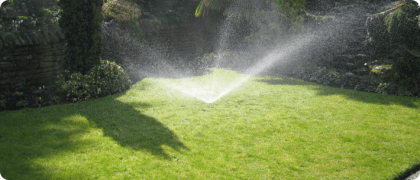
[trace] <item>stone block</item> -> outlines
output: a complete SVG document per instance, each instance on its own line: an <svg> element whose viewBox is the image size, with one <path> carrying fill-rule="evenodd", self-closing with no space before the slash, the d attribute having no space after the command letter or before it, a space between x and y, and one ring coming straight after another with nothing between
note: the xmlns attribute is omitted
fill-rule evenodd
<svg viewBox="0 0 420 180"><path fill-rule="evenodd" d="M39 45L47 45L47 44L44 39L40 32L36 31L32 31L33 36L34 36L39 43Z"/></svg>
<svg viewBox="0 0 420 180"><path fill-rule="evenodd" d="M15 77L17 78L10 79L11 87L14 88L24 88L26 83L24 78L22 77Z"/></svg>
<svg viewBox="0 0 420 180"><path fill-rule="evenodd" d="M19 40L16 35L9 33L8 35L12 41L14 45L19 47L23 45L22 44Z"/></svg>
<svg viewBox="0 0 420 180"><path fill-rule="evenodd" d="M47 36L49 41L47 42L51 43L55 43L58 42L58 38L56 39L54 35L53 37L53 34L49 31L51 30L45 29L47 30L43 31L44 32L44 36Z"/></svg>
<svg viewBox="0 0 420 180"><path fill-rule="evenodd" d="M5 72L9 72L14 73L22 69L20 68L22 67L20 67L15 64L12 65L14 66L9 66L8 68L4 68L3 71Z"/></svg>
<svg viewBox="0 0 420 180"><path fill-rule="evenodd" d="M2 61L9 62L14 61L14 57L12 56L3 56Z"/></svg>
<svg viewBox="0 0 420 180"><path fill-rule="evenodd" d="M28 44L26 40L25 41L19 33L17 36L17 39L21 42L22 46L27 46Z"/></svg>
<svg viewBox="0 0 420 180"><path fill-rule="evenodd" d="M39 74L41 70L39 68L39 63L35 66L38 66L27 70L27 75L33 77L34 77Z"/></svg>
<svg viewBox="0 0 420 180"><path fill-rule="evenodd" d="M42 44L45 46L49 44L49 40L47 35L46 37L45 34L42 30L40 31L37 32L37 33L41 40L42 40Z"/></svg>
<svg viewBox="0 0 420 180"><path fill-rule="evenodd" d="M36 35L36 31L33 31L28 34L28 35L31 39L33 41L34 45L41 45L42 44Z"/></svg>
<svg viewBox="0 0 420 180"><path fill-rule="evenodd" d="M33 42L27 33L24 33L23 36L26 40L27 41L29 46L33 46L35 44Z"/></svg>
<svg viewBox="0 0 420 180"><path fill-rule="evenodd" d="M2 32L0 32L0 37L2 40L4 47L8 48L9 47L13 46L14 45L10 43L13 43L9 40L11 39L6 38L6 33Z"/></svg>
<svg viewBox="0 0 420 180"><path fill-rule="evenodd" d="M0 68L3 69L9 68L14 66L13 63L9 62L0 62Z"/></svg>
<svg viewBox="0 0 420 180"><path fill-rule="evenodd" d="M48 33L53 41L54 43L58 43L60 41L58 37L55 32L56 31L50 30L49 29Z"/></svg>
<svg viewBox="0 0 420 180"><path fill-rule="evenodd" d="M43 54L43 55L40 60L42 61L40 62L53 62L56 60L54 59L52 54L49 54L50 53L52 52L49 52L48 54Z"/></svg>
<svg viewBox="0 0 420 180"><path fill-rule="evenodd" d="M63 33L61 28L56 26L54 26L58 35L58 37L62 40L64 40L65 39L65 35Z"/></svg>
<svg viewBox="0 0 420 180"><path fill-rule="evenodd" d="M28 74L30 74L34 72L33 70L39 68L39 63L36 63L30 62L26 64L27 65L21 68L21 69L27 73Z"/></svg>
<svg viewBox="0 0 420 180"><path fill-rule="evenodd" d="M47 30L44 29L46 28L42 28L40 32L38 33L40 33L44 40L47 44L51 42L51 39L48 34Z"/></svg>
<svg viewBox="0 0 420 180"><path fill-rule="evenodd" d="M3 45L5 48L9 47L9 43L8 45L6 38L6 34L4 32L0 32L0 39L2 40L3 44Z"/></svg>
<svg viewBox="0 0 420 180"><path fill-rule="evenodd" d="M0 81L0 85L5 86L6 84L10 84L11 80L10 82L10 79L3 79L1 80Z"/></svg>
<svg viewBox="0 0 420 180"><path fill-rule="evenodd" d="M40 68L49 68L55 66L55 63L53 62L41 62L40 64Z"/></svg>
<svg viewBox="0 0 420 180"><path fill-rule="evenodd" d="M25 61L26 59L27 61L26 56L15 56L14 59L16 61L21 61L17 63L21 63Z"/></svg>

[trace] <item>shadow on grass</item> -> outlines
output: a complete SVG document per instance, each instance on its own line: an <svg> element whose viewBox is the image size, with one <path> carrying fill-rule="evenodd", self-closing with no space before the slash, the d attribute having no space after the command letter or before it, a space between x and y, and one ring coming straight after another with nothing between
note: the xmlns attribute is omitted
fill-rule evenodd
<svg viewBox="0 0 420 180"><path fill-rule="evenodd" d="M165 145L179 151L182 149L189 150L178 138L175 133L154 118L144 115L140 111L149 107L151 105L138 102L125 103L115 100L107 105L98 107L91 103L87 103L89 107L86 108L84 114L88 119L96 124L99 128L103 129L105 136L111 137L122 146L137 150L145 150L156 156L161 156L165 158L171 158L163 151L162 146Z"/></svg>
<svg viewBox="0 0 420 180"><path fill-rule="evenodd" d="M411 97L406 97L391 95L385 95L374 93L370 93L338 88L331 87L319 85L315 86L310 86L315 84L300 80L287 77L283 77L279 78L275 78L258 80L258 82L263 82L272 85L302 85L314 90L317 91L317 94L322 96L339 95L345 96L346 98L368 103L386 105L398 104L410 108L414 108L418 109L419 105L415 103L420 101L420 99L415 98Z"/></svg>
<svg viewBox="0 0 420 180"><path fill-rule="evenodd" d="M400 173L398 176L393 179L394 180L405 180L410 177L410 179L407 180L413 180L416 178L412 178L410 176L420 171L420 161L419 163L414 165L405 171Z"/></svg>
<svg viewBox="0 0 420 180"><path fill-rule="evenodd" d="M263 82L272 85L311 85L311 83L300 80L290 78L286 77L281 77L283 78L279 78L261 79L256 81L261 82Z"/></svg>
<svg viewBox="0 0 420 180"><path fill-rule="evenodd" d="M69 156L86 151L95 144L102 143L93 138L83 138L83 136L90 132L93 128L98 129L102 129L104 136L111 138L118 144L128 149L132 149L138 151L146 151L156 156L169 160L169 156L161 146L165 145L178 151L185 150L189 150L178 138L176 134L156 119L143 114L139 110L150 107L150 105L139 102L134 102L127 104L116 100L119 95L114 97L108 97L81 103L52 106L39 109L25 109L18 111L8 111L0 112L0 172L5 179L57 179L56 175L49 169L44 168L52 166L47 163L54 161L54 157L62 155ZM78 177L72 171L71 173L68 178ZM68 159L64 163L74 163L72 160ZM79 177L85 177L81 173ZM45 162L41 159L48 159Z"/></svg>

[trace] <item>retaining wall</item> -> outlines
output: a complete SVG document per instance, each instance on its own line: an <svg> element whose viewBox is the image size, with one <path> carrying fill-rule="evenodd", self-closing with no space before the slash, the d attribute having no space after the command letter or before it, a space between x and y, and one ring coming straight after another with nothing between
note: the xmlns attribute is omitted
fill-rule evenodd
<svg viewBox="0 0 420 180"><path fill-rule="evenodd" d="M21 89L32 86L39 86L50 85L54 82L54 78L63 71L63 61L65 45L64 39L64 35L59 27L54 25L50 25L40 28L39 30L23 31L16 34L0 32L0 93L8 90L12 92Z"/></svg>

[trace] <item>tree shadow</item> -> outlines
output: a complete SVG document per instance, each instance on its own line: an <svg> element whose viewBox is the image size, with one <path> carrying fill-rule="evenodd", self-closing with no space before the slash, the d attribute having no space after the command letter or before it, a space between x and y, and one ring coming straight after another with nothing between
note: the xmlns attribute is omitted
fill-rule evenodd
<svg viewBox="0 0 420 180"><path fill-rule="evenodd" d="M138 151L146 151L153 155L166 160L171 160L171 158L165 151L162 146L167 146L177 151L182 153L183 150L190 150L179 139L175 133L155 118L145 115L140 111L151 106L145 103L137 102L124 103L116 99L121 95L112 96L79 103L53 106L37 109L25 109L18 111L8 111L0 112L0 172L5 179L52 179L57 178L46 170L44 165L39 164L36 160L43 159L48 159L62 153L74 154L98 142L91 139L81 138L93 128L102 130L103 136L111 138L119 145L126 148Z"/></svg>
<svg viewBox="0 0 420 180"><path fill-rule="evenodd" d="M404 106L410 108L418 109L419 105L414 102L420 102L420 99L417 99L412 97L408 97L392 95L388 95L375 93L371 93L352 90L336 88L333 88L325 86L320 86L318 87L314 87L313 89L317 91L318 91L318 95L324 96L337 95L342 95L349 99L351 99L367 103L383 105L389 105L396 104Z"/></svg>
<svg viewBox="0 0 420 180"><path fill-rule="evenodd" d="M261 82L263 82L272 85L311 85L311 83L304 81L291 78L287 77L272 77L269 79L260 79L256 81Z"/></svg>
<svg viewBox="0 0 420 180"><path fill-rule="evenodd" d="M83 113L90 121L95 123L100 128L103 130L105 136L111 137L123 147L128 147L135 150L145 150L156 156L161 156L167 159L170 159L161 146L165 145L178 151L185 150L190 150L179 139L175 133L156 119L145 115L140 112L143 109L150 108L149 104L138 102L134 102L124 103L115 99L112 103L107 106L95 106L90 103ZM97 113L91 113L93 112L99 112Z"/></svg>
<svg viewBox="0 0 420 180"><path fill-rule="evenodd" d="M302 85L314 90L317 91L317 95L323 96L340 95L344 96L349 99L356 100L362 102L374 104L387 105L398 104L409 108L413 108L418 109L419 105L420 99L415 98L411 97L405 97L393 95L386 95L374 93L362 92L353 90L337 88L333 87L318 85L313 87L314 83L307 82L302 80L295 79L288 77L274 78L274 77L270 79L257 80L259 82L263 82L272 85Z"/></svg>
<svg viewBox="0 0 420 180"><path fill-rule="evenodd" d="M402 172L396 176L396 177L392 179L395 180L412 180L417 179L411 176L415 174L418 172L420 173L420 162L412 166L408 169L403 172ZM420 176L420 175L418 176L419 178Z"/></svg>

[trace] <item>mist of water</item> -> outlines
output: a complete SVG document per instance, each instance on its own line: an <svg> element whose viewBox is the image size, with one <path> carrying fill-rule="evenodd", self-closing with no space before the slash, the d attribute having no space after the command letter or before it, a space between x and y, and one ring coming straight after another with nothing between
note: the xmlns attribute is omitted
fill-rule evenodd
<svg viewBox="0 0 420 180"><path fill-rule="evenodd" d="M252 77L258 75L273 66L285 60L290 58L297 53L315 38L312 36L303 36L301 37L296 37L292 40L289 40L287 44L280 43L262 58L240 72L244 74L243 75L226 84L224 78L217 75L210 75L201 79L203 83L198 83L191 80L168 82L165 83L166 86L207 103L211 104L239 87L246 82ZM235 18L231 16L228 16L222 26L219 36L218 48L216 51L217 56L213 65L214 68L224 68L222 65L230 62L228 60L224 59L222 55L228 46L228 39L231 37ZM262 18L271 18L269 22L279 18L273 17L273 14L270 14L264 17L256 15L253 17ZM238 11L238 6L233 5L226 11ZM262 19L254 19L254 23L260 23ZM213 71L213 73L217 73L220 71ZM256 49L256 46L250 48ZM235 14L234 12L229 14Z"/></svg>
<svg viewBox="0 0 420 180"><path fill-rule="evenodd" d="M206 103L213 103L228 94L242 85L251 78L260 74L266 70L287 60L292 59L294 55L299 53L299 51L314 40L314 36L305 36L297 37L284 43L279 43L270 51L264 51L266 55L258 60L251 60L256 63L246 64L247 67L239 71L243 74L233 77L225 77L222 75L218 75L219 71L218 68L225 68L226 64L230 63L230 59L226 59L223 55L228 48L229 40L233 35L234 31L233 31L236 19L232 16L228 16L222 25L219 34L219 39L216 52L217 55L212 66L214 68L212 73L203 77L200 77L199 80L192 78L188 78L191 73L185 73L185 69L181 71L164 62L160 64L159 63L160 69L178 79L166 79L163 84L172 89L200 100ZM279 18L273 16L273 14L267 14L266 16L252 15L257 18L252 21L257 24L263 22L261 18L263 18L265 22L270 21L278 24L282 24L280 22L276 22ZM162 59L169 58L152 49L148 51L148 52L158 59ZM240 6L236 6L234 4L226 11L241 11ZM263 49L257 45L249 46L249 51L253 51ZM147 77L154 77L146 70L138 70L139 74L145 76L147 75L142 73L148 73ZM229 82L225 81L230 78ZM234 13L228 13L229 14L236 14ZM160 74L159 72L154 74Z"/></svg>
<svg viewBox="0 0 420 180"><path fill-rule="evenodd" d="M307 37L302 37L291 42L285 47L282 44L275 48L263 58L247 69L243 71L243 73L240 77L236 77L233 81L226 85L224 78L231 78L215 75L211 75L202 79L205 84L201 83L196 83L192 81L174 82L170 83L166 82L165 85L173 89L193 97L202 101L210 104L216 101L239 87L244 83L254 76L258 75L262 72L273 66L277 63L281 63L285 59L289 59L293 55L299 52L299 50L312 41L314 38L310 36L305 36ZM215 71L212 73L217 73L220 71Z"/></svg>

